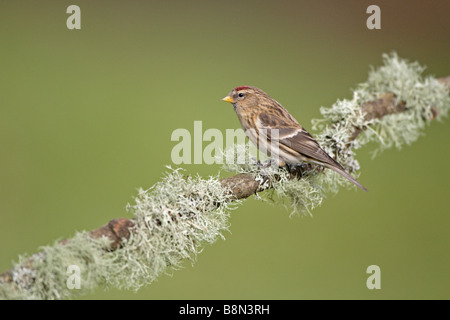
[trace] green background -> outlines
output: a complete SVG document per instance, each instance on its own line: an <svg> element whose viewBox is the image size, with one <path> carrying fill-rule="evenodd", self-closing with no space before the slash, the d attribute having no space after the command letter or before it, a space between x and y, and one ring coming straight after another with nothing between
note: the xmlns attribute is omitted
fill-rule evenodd
<svg viewBox="0 0 450 320"><path fill-rule="evenodd" d="M193 130L193 120L203 120L203 128L239 128L232 106L219 100L238 84L259 86L284 105L307 129L311 129L311 119L320 117L319 106L329 106L338 99L351 97L350 89L366 79L370 66L381 65L381 53L395 51L401 56L428 66L426 74L444 76L450 73L449 1L147 1L78 1L0 1L0 218L0 271L8 270L19 254L36 252L39 246L73 235L75 231L95 229L111 219L126 216L125 205L132 200L139 186L146 188L158 181L171 159L171 132L179 127ZM371 160L372 145L358 151L362 172L360 180L370 191L343 190L336 196L331 196L309 217L290 217L287 210L251 198L232 213L230 233L202 252L193 266L187 260L184 267L136 292L99 289L81 298L100 299L444 299L450 299L449 140L450 130L447 121L433 123L416 143L399 151L389 150ZM381 6L381 30L368 30L366 9L371 3ZM72 3L81 7L81 30L68 30L66 9ZM366 268L374 264L381 267L381 290L368 290ZM189 173L214 174L220 169L218 165L182 165Z"/></svg>

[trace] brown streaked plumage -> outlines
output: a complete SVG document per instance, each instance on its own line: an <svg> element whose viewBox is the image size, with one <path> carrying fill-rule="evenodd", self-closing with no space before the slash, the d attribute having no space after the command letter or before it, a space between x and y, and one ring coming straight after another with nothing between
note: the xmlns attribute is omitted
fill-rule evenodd
<svg viewBox="0 0 450 320"><path fill-rule="evenodd" d="M251 86L240 86L232 90L223 100L232 104L242 126L250 140L260 149L268 155L276 158L280 166L302 162L312 162L330 168L343 176L363 190L367 191L367 189L348 173L345 170L341 165L332 158L322 149L318 143L297 121L282 105L258 88Z"/></svg>

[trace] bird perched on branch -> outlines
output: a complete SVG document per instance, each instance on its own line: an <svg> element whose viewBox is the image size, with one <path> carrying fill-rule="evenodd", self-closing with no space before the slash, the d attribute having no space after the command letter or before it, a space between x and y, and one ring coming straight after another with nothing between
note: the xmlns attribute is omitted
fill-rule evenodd
<svg viewBox="0 0 450 320"><path fill-rule="evenodd" d="M348 173L345 170L339 163L332 158L321 148L319 144L297 121L284 107L263 91L258 88L251 86L241 86L233 89L223 100L232 104L242 126L246 134L252 142L262 151L276 160L279 166L284 166L287 164L297 164L303 162L311 162L332 169L350 181L363 190L367 192L367 189Z"/></svg>

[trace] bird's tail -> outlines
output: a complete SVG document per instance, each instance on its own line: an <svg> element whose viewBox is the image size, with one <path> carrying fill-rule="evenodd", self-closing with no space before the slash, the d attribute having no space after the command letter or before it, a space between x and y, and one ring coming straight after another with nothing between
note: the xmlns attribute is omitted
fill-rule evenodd
<svg viewBox="0 0 450 320"><path fill-rule="evenodd" d="M348 173L345 170L342 166L333 159L333 163L322 163L322 165L326 166L326 167L331 169L338 173L350 181L361 189L367 192L368 190L362 185L354 178Z"/></svg>

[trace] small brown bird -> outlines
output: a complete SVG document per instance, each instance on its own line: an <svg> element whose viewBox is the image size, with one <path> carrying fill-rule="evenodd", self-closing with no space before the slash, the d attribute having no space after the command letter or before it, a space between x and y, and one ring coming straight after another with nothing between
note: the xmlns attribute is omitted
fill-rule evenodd
<svg viewBox="0 0 450 320"><path fill-rule="evenodd" d="M270 156L275 157L278 161L279 166L284 166L287 164L296 164L302 162L309 162L321 165L335 171L350 181L363 190L367 192L367 189L348 173L345 170L341 165L332 158L321 148L319 144L297 121L283 106L273 99L263 91L253 86L241 86L233 89L223 100L232 104L243 128L246 134L252 142L261 150Z"/></svg>

